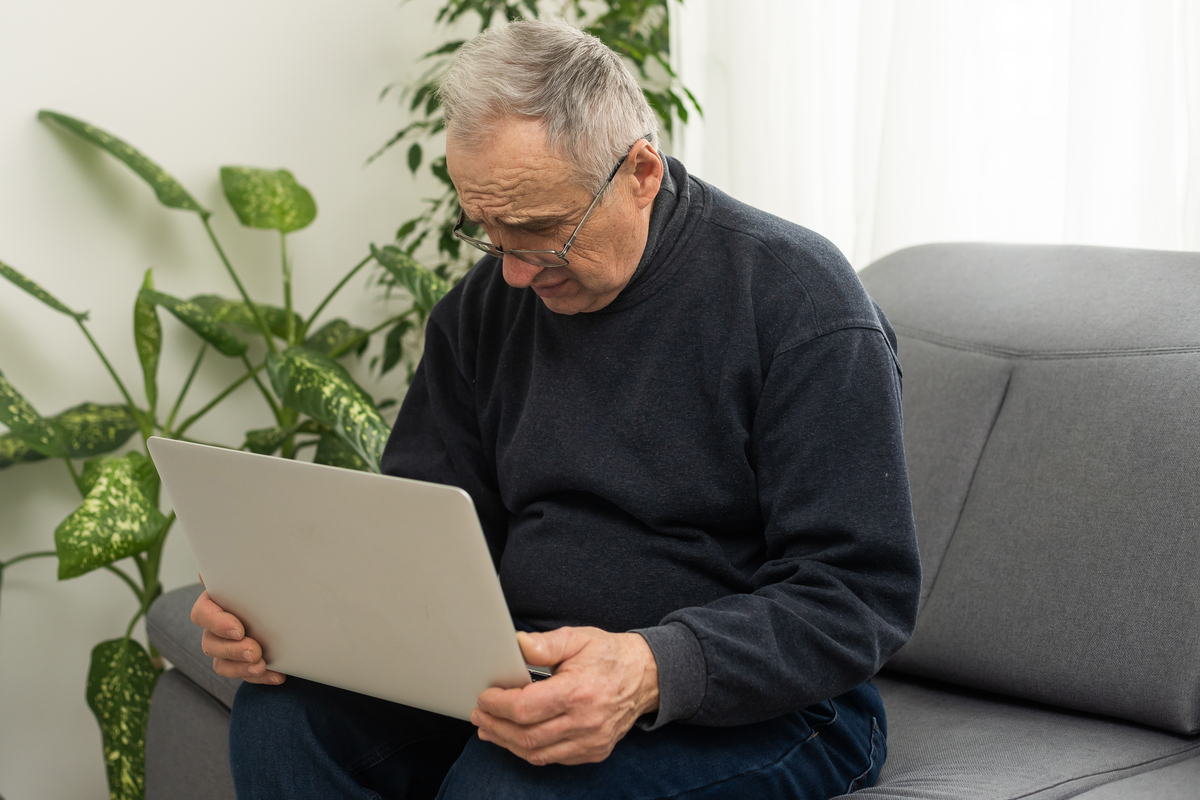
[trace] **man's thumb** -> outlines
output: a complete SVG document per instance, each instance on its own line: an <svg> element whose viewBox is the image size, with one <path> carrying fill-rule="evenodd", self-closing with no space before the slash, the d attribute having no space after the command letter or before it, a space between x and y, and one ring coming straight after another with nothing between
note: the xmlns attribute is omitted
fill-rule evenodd
<svg viewBox="0 0 1200 800"><path fill-rule="evenodd" d="M558 629L553 631L529 633L522 631L517 632L518 642L526 663L532 666L541 666L552 667L556 666L573 654L570 650L572 638L569 631L562 629Z"/></svg>

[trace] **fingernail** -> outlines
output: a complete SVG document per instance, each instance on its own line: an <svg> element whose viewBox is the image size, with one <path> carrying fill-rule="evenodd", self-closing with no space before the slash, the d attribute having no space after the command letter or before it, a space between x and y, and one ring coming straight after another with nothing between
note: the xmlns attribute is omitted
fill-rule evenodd
<svg viewBox="0 0 1200 800"><path fill-rule="evenodd" d="M248 670L251 674L257 675L261 675L265 670L265 665L261 666L256 664L249 667Z"/></svg>
<svg viewBox="0 0 1200 800"><path fill-rule="evenodd" d="M283 676L276 674L271 676L270 682L277 685L283 683Z"/></svg>
<svg viewBox="0 0 1200 800"><path fill-rule="evenodd" d="M229 629L227 632L227 637L236 640L240 640L241 634L238 630L234 629Z"/></svg>
<svg viewBox="0 0 1200 800"><path fill-rule="evenodd" d="M243 651L243 656L244 660L251 662L257 661L257 659L253 657L251 651L247 649Z"/></svg>

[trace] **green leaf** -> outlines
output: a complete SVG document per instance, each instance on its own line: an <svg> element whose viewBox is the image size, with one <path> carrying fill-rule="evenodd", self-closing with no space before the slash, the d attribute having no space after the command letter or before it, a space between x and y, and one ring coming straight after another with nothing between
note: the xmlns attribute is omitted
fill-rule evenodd
<svg viewBox="0 0 1200 800"><path fill-rule="evenodd" d="M336 348L368 331L356 327L343 319L337 318L327 323L307 338L303 344L304 347L322 354L327 355ZM370 340L364 337L356 349L359 356L365 350Z"/></svg>
<svg viewBox="0 0 1200 800"><path fill-rule="evenodd" d="M73 317L77 320L82 321L88 318L89 312L74 312L37 284L10 266L0 262L0 275L45 304L58 311Z"/></svg>
<svg viewBox="0 0 1200 800"><path fill-rule="evenodd" d="M0 371L0 422L7 426L12 435L22 440L33 449L47 457L66 457L68 453L63 432L55 427L53 423L40 415L34 408L8 381Z"/></svg>
<svg viewBox="0 0 1200 800"><path fill-rule="evenodd" d="M103 405L84 402L48 419L59 429L61 439L70 457L87 458L111 452L122 446L140 428L133 412L124 404Z"/></svg>
<svg viewBox="0 0 1200 800"><path fill-rule="evenodd" d="M386 269L396 283L408 291L413 299L413 304L422 316L427 316L434 306L451 288L450 284L432 271L422 266L414 259L401 250L390 244L380 249L371 244L371 253L378 263Z"/></svg>
<svg viewBox="0 0 1200 800"><path fill-rule="evenodd" d="M389 427L376 409L369 395L357 385L343 367L319 354L300 346L292 346L280 354L267 354L267 367L273 387L285 406L306 414L330 427L374 472L379 472L382 453L390 432Z"/></svg>
<svg viewBox="0 0 1200 800"><path fill-rule="evenodd" d="M136 348L143 372L145 389L150 415L153 418L157 400L157 373L162 347L162 327L154 304L139 297L135 300L134 313L134 335ZM146 270L142 288L153 290L154 286L151 270Z"/></svg>
<svg viewBox="0 0 1200 800"><path fill-rule="evenodd" d="M315 202L308 190L298 184L288 170L273 171L255 168L226 166L220 169L221 182L226 196L242 224L254 228L278 230L285 233L305 228L315 219L317 210Z"/></svg>
<svg viewBox="0 0 1200 800"><path fill-rule="evenodd" d="M245 353L248 348L247 343L230 332L215 318L195 302L184 300L144 287L139 293L139 299L165 308L194 332L227 356L239 356Z"/></svg>
<svg viewBox="0 0 1200 800"><path fill-rule="evenodd" d="M411 321L407 318L397 323L394 327L390 329L385 339L384 351L382 365L380 372L381 376L392 370L401 360L403 353L402 338L412 327Z"/></svg>
<svg viewBox="0 0 1200 800"><path fill-rule="evenodd" d="M421 164L422 156L422 149L419 143L413 143L410 147L408 152L407 159L410 170L414 175Z"/></svg>
<svg viewBox="0 0 1200 800"><path fill-rule="evenodd" d="M100 455L84 462L83 468L80 477L82 492L84 496L90 493L103 471L103 464L106 459Z"/></svg>
<svg viewBox="0 0 1200 800"><path fill-rule="evenodd" d="M86 701L100 725L105 766L112 800L143 800L145 788L145 738L151 695L160 671L156 668L140 643L132 639L122 638L102 642L93 649L87 678Z"/></svg>
<svg viewBox="0 0 1200 800"><path fill-rule="evenodd" d="M197 212L206 219L210 214L182 186L179 182L143 154L122 140L81 120L43 109L38 115L39 119L53 121L80 137L108 152L124 163L150 185L160 202L167 207Z"/></svg>
<svg viewBox="0 0 1200 800"><path fill-rule="evenodd" d="M224 325L252 335L257 335L261 333L252 311L244 301L228 299L215 295L198 295L189 299ZM261 315L274 335L286 339L287 327L287 313L285 309L270 305L254 303L254 306ZM293 313L294 323L297 327L303 324L302 316Z"/></svg>
<svg viewBox="0 0 1200 800"><path fill-rule="evenodd" d="M320 437L313 461L315 463L362 471L369 471L367 464L349 447L334 435L326 434Z"/></svg>
<svg viewBox="0 0 1200 800"><path fill-rule="evenodd" d="M31 448L28 444L18 437L10 433L0 435L0 469L22 463L28 463L45 459L45 455Z"/></svg>
<svg viewBox="0 0 1200 800"><path fill-rule="evenodd" d="M251 452L264 455L271 455L279 449L287 438L297 432L299 424L285 427L274 427L247 431L244 444L241 448Z"/></svg>
<svg viewBox="0 0 1200 800"><path fill-rule="evenodd" d="M153 544L166 520L153 501L154 487L146 485L145 479L154 472L153 465L141 454L134 452L121 457L105 458L100 465L100 472L78 509L66 518L55 530L55 543L59 561L58 576L60 580L72 578L145 550Z"/></svg>

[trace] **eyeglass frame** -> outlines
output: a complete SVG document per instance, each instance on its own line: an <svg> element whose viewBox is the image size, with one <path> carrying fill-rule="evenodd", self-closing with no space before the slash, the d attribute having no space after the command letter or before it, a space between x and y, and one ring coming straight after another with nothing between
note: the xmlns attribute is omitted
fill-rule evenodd
<svg viewBox="0 0 1200 800"><path fill-rule="evenodd" d="M457 222L452 231L453 235L460 240L488 254L502 258L506 255L511 255L524 262L541 268L557 268L569 266L567 255L582 228L602 196L630 155L637 142L635 142L616 166L595 196L582 218L561 250L543 250L513 249L505 250L492 244L463 234L461 230L466 221L465 212L461 207ZM522 255L552 255L561 260L563 264L540 264L525 260ZM651 133L641 138L650 141Z"/></svg>

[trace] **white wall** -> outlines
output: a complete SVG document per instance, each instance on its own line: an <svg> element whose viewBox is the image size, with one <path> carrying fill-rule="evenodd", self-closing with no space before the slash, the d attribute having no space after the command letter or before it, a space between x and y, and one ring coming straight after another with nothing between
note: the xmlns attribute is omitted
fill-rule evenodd
<svg viewBox="0 0 1200 800"><path fill-rule="evenodd" d="M239 227L221 195L216 168L226 163L290 169L318 200L317 223L289 239L295 264L297 308L310 310L371 242L388 242L399 222L415 213L429 184L413 184L399 151L364 169L364 159L406 120L393 101L376 100L384 84L415 75L414 57L433 45L433 2L269 0L166 3L155 0L41 0L0 3L0 260L24 271L72 307L92 310L91 329L139 401L142 383L130 333L132 301L144 270L153 266L159 288L182 297L205 291L236 295L194 215L160 208L149 189L112 158L34 119L40 107L80 117L125 138L163 165L215 214L214 224L253 296L280 303L277 236ZM83 699L90 647L120 634L136 608L130 592L103 570L59 584L52 558L16 566L6 572L0 605L0 794L8 800L107 797L98 729ZM118 402L119 395L75 325L5 283L0 283L0 370L46 415L82 401ZM52 547L52 530L79 502L61 461L47 461L0 471L0 558ZM236 443L242 431L272 421L256 391L243 387L226 409L193 428L196 437ZM196 348L194 339L163 313L167 342L160 377L164 404L171 402ZM378 296L357 279L341 296L334 309L356 321L384 318ZM238 365L215 355L191 392L193 410L241 373ZM167 589L195 581L195 568L178 533L167 544L162 574ZM397 393L399 377L389 376L382 386L368 386L379 397Z"/></svg>

